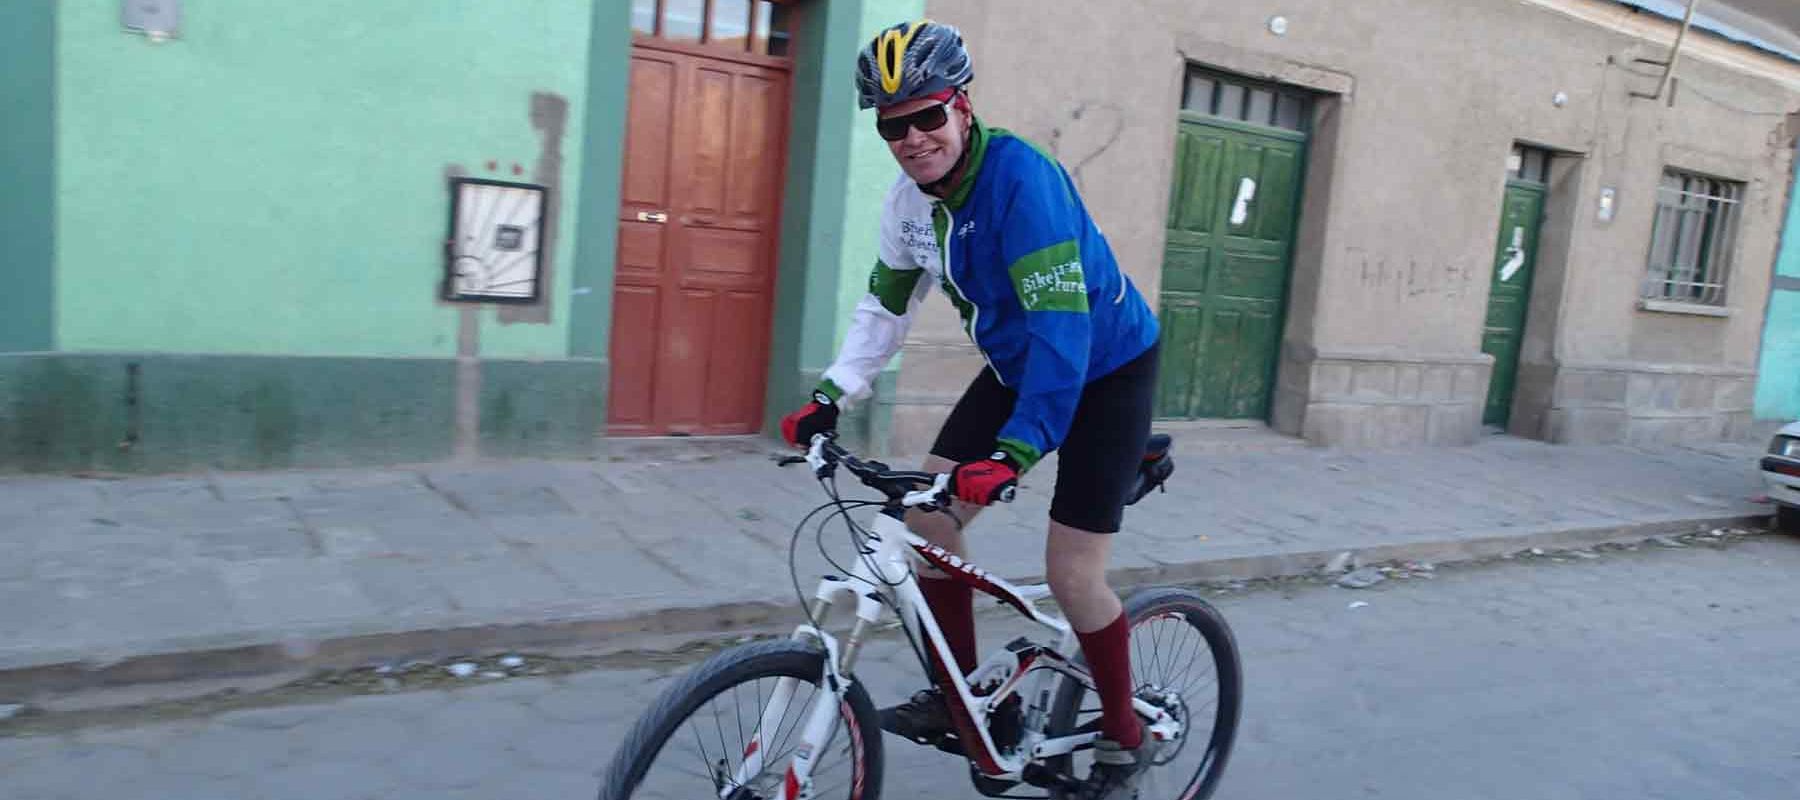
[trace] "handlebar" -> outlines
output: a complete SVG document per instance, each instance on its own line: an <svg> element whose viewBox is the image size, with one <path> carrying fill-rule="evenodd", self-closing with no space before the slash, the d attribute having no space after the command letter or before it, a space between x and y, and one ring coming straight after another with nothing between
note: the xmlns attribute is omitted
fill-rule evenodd
<svg viewBox="0 0 1800 800"><path fill-rule="evenodd" d="M950 474L916 471L892 470L883 462L861 459L835 442L831 435L822 433L814 436L806 456L793 456L780 459L778 465L807 463L818 478L826 478L840 465L857 477L864 485L883 493L890 502L906 508L922 508L928 510L948 508L952 497L949 491ZM1015 487L1009 486L1000 493L999 502L1011 502L1015 495Z"/></svg>

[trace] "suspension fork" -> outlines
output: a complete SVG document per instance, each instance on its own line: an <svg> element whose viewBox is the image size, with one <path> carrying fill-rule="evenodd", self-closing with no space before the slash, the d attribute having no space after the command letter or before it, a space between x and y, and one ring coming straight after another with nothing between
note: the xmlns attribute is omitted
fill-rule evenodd
<svg viewBox="0 0 1800 800"><path fill-rule="evenodd" d="M822 687L805 714L800 743L788 765L776 800L801 800L810 794L812 770L818 757L837 731L839 711L845 706L851 670L867 630L879 620L883 606L873 589L857 595L850 581L829 578L823 581L812 608L811 620L823 621L829 613L833 600L847 592L857 598L857 618L844 647L840 649L836 639L813 625L801 625L792 636L797 640L816 640L823 648ZM769 753L765 750L765 734L772 735L780 731L787 719L786 714L802 681L796 678L783 678L777 682L776 688L762 711L759 723L733 781L720 789L721 799L763 773Z"/></svg>
<svg viewBox="0 0 1800 800"><path fill-rule="evenodd" d="M838 648L833 638L808 624L796 629L794 639L810 637L820 642L825 650L821 688L808 708L802 712L805 716L800 742L787 766L777 800L799 800L808 793L815 758L835 732L837 718L847 687L837 670ZM719 797L723 800L764 773L769 755L765 738L775 736L786 723L788 710L803 681L797 678L781 678L764 707L743 759L731 781L719 787Z"/></svg>

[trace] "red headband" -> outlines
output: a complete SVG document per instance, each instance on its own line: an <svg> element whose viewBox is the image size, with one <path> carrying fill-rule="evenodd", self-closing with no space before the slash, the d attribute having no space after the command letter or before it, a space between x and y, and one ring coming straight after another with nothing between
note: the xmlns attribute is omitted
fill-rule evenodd
<svg viewBox="0 0 1800 800"><path fill-rule="evenodd" d="M953 87L929 94L917 99L931 99L940 102L949 103L955 108L965 111L970 110L968 96L958 88ZM878 109L878 113L892 107L891 105Z"/></svg>

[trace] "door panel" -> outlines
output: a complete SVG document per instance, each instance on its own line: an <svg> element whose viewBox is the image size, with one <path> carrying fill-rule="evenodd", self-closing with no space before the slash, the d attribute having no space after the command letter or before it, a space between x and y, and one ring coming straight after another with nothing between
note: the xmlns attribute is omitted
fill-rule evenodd
<svg viewBox="0 0 1800 800"><path fill-rule="evenodd" d="M732 75L722 69L696 69L691 112L691 165L685 194L680 200L683 211L721 213L725 204L729 145L731 130Z"/></svg>
<svg viewBox="0 0 1800 800"><path fill-rule="evenodd" d="M1262 241L1287 243L1292 236L1300 182L1299 168L1300 152L1296 150L1277 149L1263 151L1256 210L1256 237Z"/></svg>
<svg viewBox="0 0 1800 800"><path fill-rule="evenodd" d="M715 361L710 375L705 398L707 408L716 412L716 416L728 419L748 418L760 414L763 395L762 374L764 365L744 359ZM714 321L712 349L717 352L743 346L739 338L753 333L764 319L766 299L763 294L751 291L721 291L713 299L710 314ZM720 432L709 426L705 432Z"/></svg>
<svg viewBox="0 0 1800 800"><path fill-rule="evenodd" d="M1295 216L1299 197L1304 143L1288 135L1263 135L1237 127L1222 127L1188 119L1179 133L1161 297L1165 353L1157 406L1160 417L1266 418L1279 344Z"/></svg>
<svg viewBox="0 0 1800 800"><path fill-rule="evenodd" d="M1199 397L1200 383L1194 370L1172 369L1168 365L1200 363L1200 346L1203 341L1204 309L1196 303L1173 301L1166 296L1160 312L1163 335L1162 367L1159 371L1159 408L1167 407L1184 409L1200 405L1203 399Z"/></svg>
<svg viewBox="0 0 1800 800"><path fill-rule="evenodd" d="M1482 338L1482 351L1494 356L1495 362L1483 416L1484 424L1503 425L1509 420L1526 320L1545 192L1541 185L1517 181L1507 184L1491 282L1490 296Z"/></svg>
<svg viewBox="0 0 1800 800"><path fill-rule="evenodd" d="M762 266L758 251L761 236L755 231L741 231L712 228L696 228L689 233L688 285L699 285L753 289L762 277Z"/></svg>
<svg viewBox="0 0 1800 800"><path fill-rule="evenodd" d="M646 433L652 423L653 387L650 376L654 374L654 336L659 316L660 297L656 288L622 283L615 288L612 316L612 371L614 375L608 400L609 427L616 433ZM644 376L640 379L621 380L617 376Z"/></svg>
<svg viewBox="0 0 1800 800"><path fill-rule="evenodd" d="M1210 277L1210 267L1213 251L1209 248L1184 245L1178 246L1172 245L1165 252L1165 273L1163 281L1163 292L1173 294L1205 293Z"/></svg>
<svg viewBox="0 0 1800 800"><path fill-rule="evenodd" d="M645 58L633 58L630 78L631 110L628 119L626 151L631 156L624 161L622 201L625 206L666 206L668 198L669 159L675 95L676 66L670 62Z"/></svg>
<svg viewBox="0 0 1800 800"><path fill-rule="evenodd" d="M655 410L657 422L672 429L697 434L706 410L704 401L708 367L707 353L713 341L711 309L714 291L688 288L671 293L671 315L658 330L661 346L658 353Z"/></svg>
<svg viewBox="0 0 1800 800"><path fill-rule="evenodd" d="M614 304L609 432L614 435L711 434L751 433L760 429L768 343L789 73L784 69L657 47L642 40L633 48L630 108Z"/></svg>
<svg viewBox="0 0 1800 800"><path fill-rule="evenodd" d="M766 157L777 144L775 135L781 124L774 116L784 107L776 101L782 88L775 81L762 76L738 75L734 98L730 160L731 170L726 212L735 216L755 216L776 190L773 184L776 160Z"/></svg>
<svg viewBox="0 0 1800 800"><path fill-rule="evenodd" d="M1184 133L1181 137L1182 150L1179 177L1179 203L1172 207L1173 229L1205 236L1213 233L1220 216L1218 207L1220 178L1224 141L1218 138Z"/></svg>

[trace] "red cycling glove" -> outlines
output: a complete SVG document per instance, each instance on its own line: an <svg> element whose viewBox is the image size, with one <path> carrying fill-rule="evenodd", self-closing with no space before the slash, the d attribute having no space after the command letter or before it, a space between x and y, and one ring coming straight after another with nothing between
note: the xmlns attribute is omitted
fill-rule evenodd
<svg viewBox="0 0 1800 800"><path fill-rule="evenodd" d="M952 495L966 503L985 506L1002 499L1005 492L1016 486L1019 472L1011 456L1003 452L997 452L985 460L960 464L952 473L949 488Z"/></svg>
<svg viewBox="0 0 1800 800"><path fill-rule="evenodd" d="M782 433L787 442L795 446L804 448L810 446L813 436L820 433L830 433L836 430L839 408L829 395L822 391L814 391L812 402L783 418L781 422Z"/></svg>

